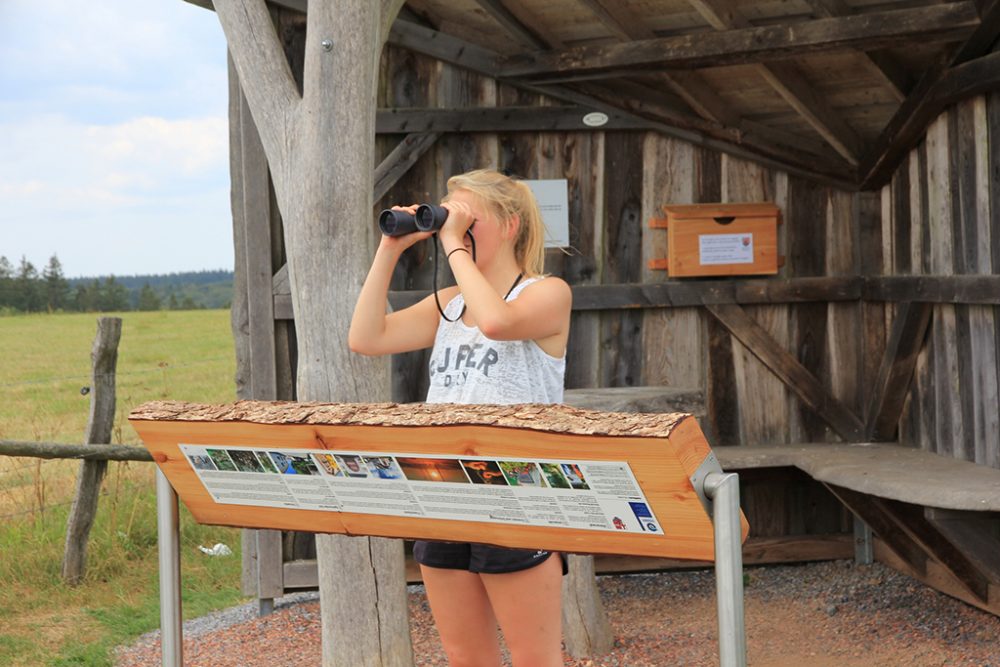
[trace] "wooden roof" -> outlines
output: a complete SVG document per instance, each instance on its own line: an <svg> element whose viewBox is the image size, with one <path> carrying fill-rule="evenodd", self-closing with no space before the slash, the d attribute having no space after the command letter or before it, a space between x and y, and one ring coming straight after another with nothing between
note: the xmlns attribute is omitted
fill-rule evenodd
<svg viewBox="0 0 1000 667"><path fill-rule="evenodd" d="M642 0L408 0L390 34L389 42L548 96L576 111L601 110L626 127L643 127L847 187L877 188L888 179L899 159L920 139L927 124L947 105L969 95L1000 88L1000 53L990 53L1000 33L1000 0ZM454 115L426 121L426 129L447 130L432 123L456 123ZM275 4L304 11L306 0L276 0Z"/></svg>
<svg viewBox="0 0 1000 667"><path fill-rule="evenodd" d="M660 130L681 130L719 149L732 149L791 168L859 185L877 186L945 103L940 98L953 67L987 54L1000 30L1000 15L994 2L794 0L733 2L729 0L409 0L389 40L413 47L410 37L422 34L410 27L419 23L455 46L466 41L486 51L448 59L577 105L616 109L661 125ZM975 85L977 91L998 87L1000 60L994 59Z"/></svg>

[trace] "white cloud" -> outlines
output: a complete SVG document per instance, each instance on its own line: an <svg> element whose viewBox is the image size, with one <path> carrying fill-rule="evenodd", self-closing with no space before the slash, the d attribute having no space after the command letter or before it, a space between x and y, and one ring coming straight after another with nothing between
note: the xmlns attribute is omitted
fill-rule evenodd
<svg viewBox="0 0 1000 667"><path fill-rule="evenodd" d="M180 0L102 0L96 4L57 0L0 0L0 191L0 254L16 262L23 255L39 267L57 253L68 275L126 274L218 268L232 265L231 215L229 205L226 48L215 14Z"/></svg>
<svg viewBox="0 0 1000 667"><path fill-rule="evenodd" d="M182 183L188 187L197 188L198 179L207 179L209 187L218 186L220 178L228 176L228 142L227 119L217 117L175 120L153 117L138 118L114 125L86 125L64 117L45 117L18 124L0 124L0 153L6 157L0 165L0 187L9 195L40 196L86 192L93 188L105 188L124 198L141 196L142 192L159 188L170 190Z"/></svg>

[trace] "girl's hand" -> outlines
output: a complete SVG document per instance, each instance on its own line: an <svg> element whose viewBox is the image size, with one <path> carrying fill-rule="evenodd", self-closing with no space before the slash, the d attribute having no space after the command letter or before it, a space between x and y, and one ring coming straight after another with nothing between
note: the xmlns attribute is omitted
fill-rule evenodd
<svg viewBox="0 0 1000 667"><path fill-rule="evenodd" d="M455 248L463 246L466 233L475 223L475 216L469 206L465 202L453 200L440 204L450 212L439 233L442 248L447 252Z"/></svg>
<svg viewBox="0 0 1000 667"><path fill-rule="evenodd" d="M399 236L392 236L382 235L378 250L385 250L400 254L415 244L432 236L434 232L420 232L419 231ZM418 205L414 204L407 206L393 206L391 210L405 211L414 216Z"/></svg>

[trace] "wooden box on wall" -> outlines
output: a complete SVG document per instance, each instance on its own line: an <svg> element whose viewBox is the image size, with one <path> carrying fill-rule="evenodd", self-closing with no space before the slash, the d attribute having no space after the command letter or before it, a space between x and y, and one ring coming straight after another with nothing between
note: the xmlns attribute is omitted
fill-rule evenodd
<svg viewBox="0 0 1000 667"><path fill-rule="evenodd" d="M683 277L776 274L779 266L777 247L777 225L780 221L780 210L774 203L712 203L688 205L669 205L662 207L667 217L650 220L651 228L667 228L667 258L650 260L650 269L666 269L670 277Z"/></svg>

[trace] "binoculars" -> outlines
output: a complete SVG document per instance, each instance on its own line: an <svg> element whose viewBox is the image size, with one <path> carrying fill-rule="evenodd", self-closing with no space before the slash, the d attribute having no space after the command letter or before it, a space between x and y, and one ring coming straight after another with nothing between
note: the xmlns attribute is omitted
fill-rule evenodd
<svg viewBox="0 0 1000 667"><path fill-rule="evenodd" d="M380 212L378 223L382 234L388 236L400 236L420 231L424 232L431 231L435 232L440 230L448 216L448 210L441 206L430 204L422 204L416 209L416 214L412 215L406 211L387 209Z"/></svg>

